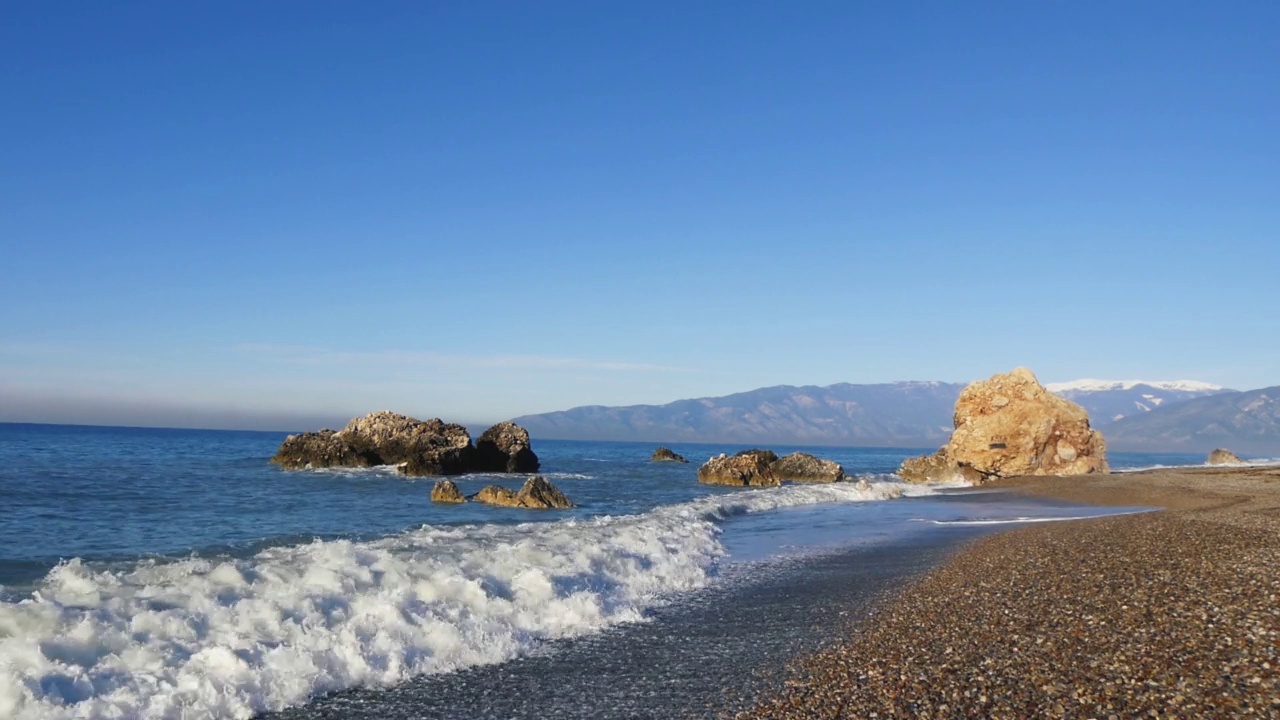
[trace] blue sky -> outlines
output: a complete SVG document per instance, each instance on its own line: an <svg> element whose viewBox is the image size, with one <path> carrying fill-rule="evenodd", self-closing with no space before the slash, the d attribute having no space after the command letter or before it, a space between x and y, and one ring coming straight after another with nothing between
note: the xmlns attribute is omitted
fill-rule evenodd
<svg viewBox="0 0 1280 720"><path fill-rule="evenodd" d="M0 26L0 244L0 419L286 427L383 408L474 423L583 404L657 403L773 385L930 379L964 381L1027 364L1046 382L1084 377L1205 380L1243 389L1280 383L1280 5L1257 3L457 3L70 3L10 5Z"/></svg>

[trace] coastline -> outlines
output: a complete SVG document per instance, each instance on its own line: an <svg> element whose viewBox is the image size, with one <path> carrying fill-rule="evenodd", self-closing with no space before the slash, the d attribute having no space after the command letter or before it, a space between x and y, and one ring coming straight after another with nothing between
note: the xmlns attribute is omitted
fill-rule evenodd
<svg viewBox="0 0 1280 720"><path fill-rule="evenodd" d="M841 641L791 663L786 686L739 718L986 717L1280 717L1280 481L1280 467L1166 469L1094 476L1007 479L991 486L1011 492L1100 505L1157 506L1162 511L1092 520L1037 524L982 538L963 547L941 566L885 600Z"/></svg>

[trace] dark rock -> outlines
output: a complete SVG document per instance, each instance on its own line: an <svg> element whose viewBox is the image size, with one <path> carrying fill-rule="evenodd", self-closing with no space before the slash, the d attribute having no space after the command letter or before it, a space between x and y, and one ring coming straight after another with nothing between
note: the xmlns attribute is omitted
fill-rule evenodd
<svg viewBox="0 0 1280 720"><path fill-rule="evenodd" d="M735 454L736 457L745 456L758 456L766 463L771 464L779 459L775 452L767 449L758 449L754 448L741 451Z"/></svg>
<svg viewBox="0 0 1280 720"><path fill-rule="evenodd" d="M529 434L525 429L514 423L507 421L496 424L484 432L476 442L476 470L483 472L498 472L529 473L536 472L540 466L539 457L532 451Z"/></svg>
<svg viewBox="0 0 1280 720"><path fill-rule="evenodd" d="M669 462L688 463L687 459L671 450L665 447L660 447L655 450L650 459L655 462Z"/></svg>
<svg viewBox="0 0 1280 720"><path fill-rule="evenodd" d="M781 480L810 483L826 483L839 482L845 480L845 474L841 465L832 461L821 459L807 453L797 452L783 457L770 464L770 471Z"/></svg>
<svg viewBox="0 0 1280 720"><path fill-rule="evenodd" d="M365 447L353 444L339 434L328 428L317 432L307 432L288 436L279 448L272 461L288 469L294 469L334 467L370 467L381 463L380 457Z"/></svg>
<svg viewBox="0 0 1280 720"><path fill-rule="evenodd" d="M749 451L729 457L723 454L710 459L698 469L698 479L701 483L736 486L777 486L781 484L778 478L771 472L769 456L776 460L776 455L768 451Z"/></svg>
<svg viewBox="0 0 1280 720"><path fill-rule="evenodd" d="M431 493L431 501L437 503L464 503L466 500L455 483L449 480L442 480L435 483Z"/></svg>

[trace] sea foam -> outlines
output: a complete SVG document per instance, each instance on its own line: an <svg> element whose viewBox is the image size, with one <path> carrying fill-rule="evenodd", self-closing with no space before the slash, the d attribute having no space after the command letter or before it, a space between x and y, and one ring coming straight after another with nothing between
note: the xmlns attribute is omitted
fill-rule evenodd
<svg viewBox="0 0 1280 720"><path fill-rule="evenodd" d="M863 488L851 483L735 492L662 507L643 514L509 525L429 526L372 541L329 540L266 549L249 558L191 558L167 561L148 560L111 568L70 560L53 569L26 600L0 604L0 718L137 718L244 717L297 704L322 693L359 686L390 685L411 677L511 659L550 639L579 636L617 623L642 620L645 610L708 583L724 550L718 539L720 522L733 515L822 502L859 502L932 493L927 487L878 482Z"/></svg>

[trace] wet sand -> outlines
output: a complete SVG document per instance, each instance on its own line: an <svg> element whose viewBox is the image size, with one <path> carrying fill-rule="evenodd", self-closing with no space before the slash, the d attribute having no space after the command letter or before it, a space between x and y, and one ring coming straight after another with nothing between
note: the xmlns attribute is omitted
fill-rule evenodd
<svg viewBox="0 0 1280 720"><path fill-rule="evenodd" d="M1160 506L1164 511L1094 520L1039 524L981 539L961 549L945 564L886 600L840 642L793 662L786 686L740 718L1136 718L1280 718L1280 468L1196 468L1069 478L1017 478L999 484L1015 492L1104 505Z"/></svg>

